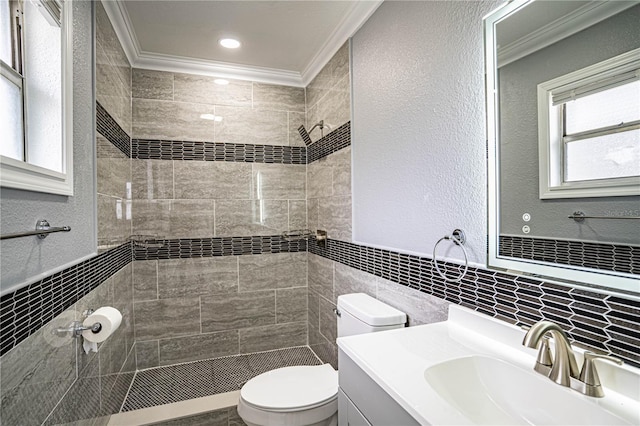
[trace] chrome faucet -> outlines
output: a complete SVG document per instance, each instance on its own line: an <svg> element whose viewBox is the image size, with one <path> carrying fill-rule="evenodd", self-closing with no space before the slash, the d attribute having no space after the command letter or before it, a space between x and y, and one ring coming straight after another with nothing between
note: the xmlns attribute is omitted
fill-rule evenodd
<svg viewBox="0 0 640 426"><path fill-rule="evenodd" d="M578 373L577 363L570 343L564 331L555 323L548 321L540 321L528 329L523 341L523 345L534 349L540 346L539 352L534 370L548 377L556 383L573 389L585 395L595 397L603 397L604 393L593 360L598 358L621 365L622 361L617 358L591 352L585 352L582 370ZM549 338L544 335L548 333L554 341L554 355L551 359L549 344Z"/></svg>
<svg viewBox="0 0 640 426"><path fill-rule="evenodd" d="M548 321L540 321L532 326L526 334L523 341L523 345L533 349L537 348L544 335L549 333L554 340L554 354L550 369L548 364L541 368L539 366L543 357L548 359L547 352L549 349L545 340L542 346L535 370L544 374L545 370L549 369L548 373L548 377L555 382L564 386L571 387L571 378L577 379L579 376L578 366L570 343L564 331L555 323Z"/></svg>

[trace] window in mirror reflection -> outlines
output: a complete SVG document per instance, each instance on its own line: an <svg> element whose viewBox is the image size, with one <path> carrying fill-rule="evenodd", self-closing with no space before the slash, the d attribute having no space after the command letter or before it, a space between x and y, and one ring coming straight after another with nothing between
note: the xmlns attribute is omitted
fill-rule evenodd
<svg viewBox="0 0 640 426"><path fill-rule="evenodd" d="M564 104L564 134L565 182L636 176L640 176L640 80L624 85L579 98Z"/></svg>
<svg viewBox="0 0 640 426"><path fill-rule="evenodd" d="M541 198L558 198L582 196L601 196L632 195L637 192L640 181L640 51L636 50L540 84L538 88L539 116L539 148L546 160L541 162Z"/></svg>

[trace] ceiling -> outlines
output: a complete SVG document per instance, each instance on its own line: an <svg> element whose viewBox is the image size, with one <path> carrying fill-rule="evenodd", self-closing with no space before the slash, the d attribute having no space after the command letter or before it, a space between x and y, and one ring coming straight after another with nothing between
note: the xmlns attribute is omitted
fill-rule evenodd
<svg viewBox="0 0 640 426"><path fill-rule="evenodd" d="M133 67L201 73L225 77L246 79L299 86L306 85L347 39L354 34L379 5L382 1L246 1L128 0L102 1L129 59ZM230 50L219 46L217 40L228 37L235 38L242 42L240 49Z"/></svg>

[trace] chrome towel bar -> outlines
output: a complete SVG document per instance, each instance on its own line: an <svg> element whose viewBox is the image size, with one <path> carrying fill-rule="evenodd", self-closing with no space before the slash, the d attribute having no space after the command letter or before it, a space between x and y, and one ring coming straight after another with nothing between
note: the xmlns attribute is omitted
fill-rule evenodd
<svg viewBox="0 0 640 426"><path fill-rule="evenodd" d="M17 238L28 236L38 236L38 238L43 239L47 237L49 233L64 232L68 232L72 230L69 226L57 227L51 227L47 220L42 219L37 221L36 226L34 231L29 231L4 235L0 236L0 240L8 239Z"/></svg>
<svg viewBox="0 0 640 426"><path fill-rule="evenodd" d="M588 216L584 213L580 211L576 211L572 214L567 216L568 218L572 219L577 222L581 222L585 219L632 219L636 220L640 219L640 216Z"/></svg>

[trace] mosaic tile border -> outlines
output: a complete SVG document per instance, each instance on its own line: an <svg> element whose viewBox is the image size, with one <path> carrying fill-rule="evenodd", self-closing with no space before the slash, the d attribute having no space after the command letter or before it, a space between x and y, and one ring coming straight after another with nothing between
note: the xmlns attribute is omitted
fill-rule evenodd
<svg viewBox="0 0 640 426"><path fill-rule="evenodd" d="M29 285L21 288L14 292L3 295L0 301L0 357L8 352L22 341L42 327L132 261L131 243L126 243Z"/></svg>
<svg viewBox="0 0 640 426"><path fill-rule="evenodd" d="M225 237L153 240L146 241L149 244L154 245L159 243L164 246L157 248L134 244L134 260L143 260L189 258L244 255L291 252L302 252L307 251L307 240L288 241L280 236L247 236L243 237Z"/></svg>
<svg viewBox="0 0 640 426"><path fill-rule="evenodd" d="M308 146L307 151L307 164L311 163L327 156L351 145L351 134L350 121L335 129L325 136Z"/></svg>
<svg viewBox="0 0 640 426"><path fill-rule="evenodd" d="M636 246L551 239L515 236L501 235L499 239L499 255L511 257L586 267L594 269L606 270L634 274L640 274L640 247Z"/></svg>
<svg viewBox="0 0 640 426"><path fill-rule="evenodd" d="M290 146L222 143L191 141L136 139L132 139L132 159L186 160L243 162L258 163L293 164L306 164L307 149L303 147L294 147Z"/></svg>
<svg viewBox="0 0 640 426"><path fill-rule="evenodd" d="M97 131L128 157L137 159L215 161L304 165L316 161L351 145L351 135L350 122L345 123L317 141L310 144L306 147L209 142L195 141L161 140L149 139L132 139L118 124L100 103L96 101L96 121Z"/></svg>
<svg viewBox="0 0 640 426"><path fill-rule="evenodd" d="M128 134L124 131L108 112L99 102L96 102L96 130L129 158L131 158L131 139Z"/></svg>
<svg viewBox="0 0 640 426"><path fill-rule="evenodd" d="M301 365L318 365L322 363L309 347L303 346L249 354L229 356L155 368L137 372L122 408L123 412L183 401L190 399L209 396L215 394L239 390L246 381L264 372L283 367Z"/></svg>
<svg viewBox="0 0 640 426"><path fill-rule="evenodd" d="M325 249L312 242L309 243L309 252L446 300L475 310L510 323L530 325L544 318L557 323L575 340L585 346L612 354L635 366L640 367L640 302L580 289L566 287L530 278L477 268L470 268L460 283L443 282L435 270L431 259L330 239ZM452 263L440 262L440 268L452 276L458 276L462 266Z"/></svg>

